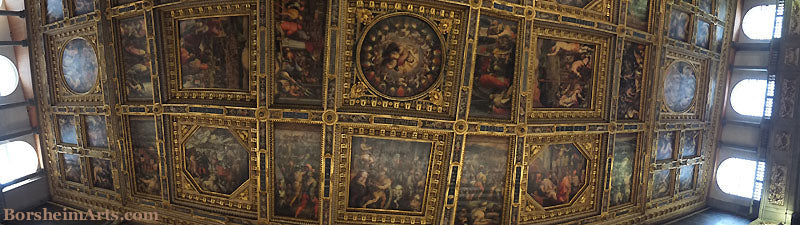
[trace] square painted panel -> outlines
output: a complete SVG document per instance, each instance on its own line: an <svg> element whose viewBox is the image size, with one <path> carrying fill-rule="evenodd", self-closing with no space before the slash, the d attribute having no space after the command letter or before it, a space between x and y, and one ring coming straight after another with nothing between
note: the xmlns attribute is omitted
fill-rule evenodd
<svg viewBox="0 0 800 225"><path fill-rule="evenodd" d="M217 17L183 20L179 20L180 66L180 88L185 89L208 89L242 91L249 90L249 60L246 60L249 55L249 21L247 16L235 16L233 17Z"/></svg>
<svg viewBox="0 0 800 225"><path fill-rule="evenodd" d="M85 128L87 136L87 145L91 147L100 147L104 148L108 147L108 143L107 130L106 120L105 116L85 116Z"/></svg>
<svg viewBox="0 0 800 225"><path fill-rule="evenodd" d="M656 161L665 160L673 160L673 153L675 149L675 145L677 136L677 132L660 132L658 134L656 154Z"/></svg>
<svg viewBox="0 0 800 225"><path fill-rule="evenodd" d="M62 143L78 145L77 137L77 133L76 129L77 129L74 116L66 115L58 115L57 120L59 129L60 139Z"/></svg>

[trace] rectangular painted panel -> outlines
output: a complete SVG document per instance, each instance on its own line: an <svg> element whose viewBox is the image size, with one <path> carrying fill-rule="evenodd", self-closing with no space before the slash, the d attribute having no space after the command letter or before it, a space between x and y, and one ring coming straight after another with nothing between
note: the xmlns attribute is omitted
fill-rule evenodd
<svg viewBox="0 0 800 225"><path fill-rule="evenodd" d="M464 164L461 175L459 189L455 224L501 224L503 220L503 210L506 179L509 142L509 137L468 136L465 148L464 159Z"/></svg>
<svg viewBox="0 0 800 225"><path fill-rule="evenodd" d="M539 49L537 51L539 62L537 73L538 74L536 84L533 90L533 107L538 108L574 108L587 109L591 108L593 84L596 45L567 41L548 39L539 39L537 45Z"/></svg>
<svg viewBox="0 0 800 225"><path fill-rule="evenodd" d="M120 45L118 50L121 54L120 58L121 62L121 71L125 78L124 91L128 100L133 101L152 101L154 90L153 84L151 78L151 57L147 41L146 21L143 16L139 16L120 20L117 26L117 39Z"/></svg>
<svg viewBox="0 0 800 225"><path fill-rule="evenodd" d="M619 83L617 115L617 119L623 120L626 119L639 119L641 112L641 97L643 85L642 81L645 71L646 46L644 45L630 42L626 42L622 58L621 73Z"/></svg>
<svg viewBox="0 0 800 225"><path fill-rule="evenodd" d="M323 82L325 75L325 57L328 0L276 0L273 4L273 26L275 38L274 49L274 60L275 68L271 93L274 95L274 103L284 104L321 105L323 96Z"/></svg>
<svg viewBox="0 0 800 225"><path fill-rule="evenodd" d="M320 199L319 195L320 185L320 168L322 145L322 130L320 125L281 123L275 123L274 128L274 140L273 155L274 159L273 190L273 212L275 216L303 219L316 221L319 217L320 211L318 207Z"/></svg>
<svg viewBox="0 0 800 225"><path fill-rule="evenodd" d="M501 119L509 120L511 116L513 100L515 96L515 67L518 31L518 22L487 16L481 16L479 24L478 43L475 59L474 75L470 105L470 117L477 117Z"/></svg>
<svg viewBox="0 0 800 225"><path fill-rule="evenodd" d="M135 192L158 196L161 192L160 167L160 157L158 151L158 147L156 143L156 131L155 122L152 117L130 117L130 124L129 128L131 151L134 175L132 176L134 180Z"/></svg>
<svg viewBox="0 0 800 225"><path fill-rule="evenodd" d="M634 167L636 159L637 135L635 134L629 133L627 134L617 134L614 143L612 169L611 175L610 206L615 206L627 203L631 201L632 193L632 183Z"/></svg>

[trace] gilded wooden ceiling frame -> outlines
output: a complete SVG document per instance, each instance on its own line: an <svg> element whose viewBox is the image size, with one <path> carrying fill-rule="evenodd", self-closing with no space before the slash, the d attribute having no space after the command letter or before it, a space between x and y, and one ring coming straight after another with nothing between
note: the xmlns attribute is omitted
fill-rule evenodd
<svg viewBox="0 0 800 225"><path fill-rule="evenodd" d="M660 68L662 74L659 79L665 80L670 67L677 62L685 62L691 65L694 70L696 79L696 88L692 102L690 106L686 111L680 112L676 112L667 107L664 97L664 87L654 87L658 94L660 105L659 121L670 120L702 120L705 111L707 96L709 75L707 74L708 68L708 61L709 59L681 51L681 49L675 49L667 47L665 51L665 55L664 62Z"/></svg>
<svg viewBox="0 0 800 225"><path fill-rule="evenodd" d="M675 184L676 178L675 173L675 169L669 169L655 170L651 168L649 177L647 182L648 186L646 198L648 207L650 207L668 202L672 200L671 196L675 190ZM665 170L668 171L667 186L668 188L666 196L663 196L658 198L654 198L654 185L655 173L661 172Z"/></svg>
<svg viewBox="0 0 800 225"><path fill-rule="evenodd" d="M428 224L440 219L437 215L441 215L443 192L447 176L443 173L447 171L446 163L449 159L453 143L453 132L412 129L401 127L378 125L351 125L343 124L335 126L335 136L339 147L334 147L333 169L332 187L339 187L331 194L333 203L331 212L333 224L349 223L381 224L386 223L409 224ZM421 199L420 211L406 210L371 209L366 207L356 208L350 208L347 203L349 198L350 174L352 141L353 137L387 140L394 140L421 143L431 143L429 160L426 170L426 178L424 195Z"/></svg>
<svg viewBox="0 0 800 225"><path fill-rule="evenodd" d="M256 124L253 119L241 119L216 116L195 115L190 114L186 115L171 115L167 118L169 125L164 128L169 130L171 140L168 145L173 164L170 168L174 186L169 186L173 203L212 212L248 218L253 218L258 211L257 182L258 172L256 166L257 139L255 138L257 133ZM195 135L199 128L223 129L231 133L237 143L247 151L248 170L247 170L248 178L229 194L219 193L205 190L197 184L199 182L186 170L188 161L185 157L185 146L189 138Z"/></svg>
<svg viewBox="0 0 800 225"><path fill-rule="evenodd" d="M122 173L126 174L127 194L125 198L129 201L141 204L146 202L146 205L155 205L165 201L167 192L164 189L168 183L166 175L168 170L164 166L166 161L164 143L163 131L159 132L161 116L150 113L133 113L131 114L118 114L121 129L119 144L123 153L122 159L127 167ZM138 190L136 181L137 175L135 167L135 153L133 143L134 143L131 124L135 122L138 123L147 123L152 122L155 130L153 130L155 143L151 143L157 156L156 164L158 168L158 174L159 178L157 181L160 186L158 193L147 193L143 190Z"/></svg>
<svg viewBox="0 0 800 225"><path fill-rule="evenodd" d="M342 34L344 52L342 79L339 84L341 88L337 94L337 101L336 108L343 111L370 111L381 112L393 115L402 115L410 112L429 117L440 118L450 118L455 116L458 96L457 92L462 76L462 58L464 49L467 26L468 11L465 6L434 2L408 2L402 0L369 1L359 0L350 0L347 6L347 20L346 27ZM357 62L360 52L359 48L367 31L378 21L400 15L413 17L425 21L439 36L441 43L444 57L443 68L437 79L428 89L410 97L397 97L389 96L378 91L369 84L361 70L361 63Z"/></svg>
<svg viewBox="0 0 800 225"><path fill-rule="evenodd" d="M639 200L638 200L642 190L639 186L645 182L645 166L647 161L646 154L647 153L646 149L647 143L645 138L646 134L643 129L636 131L620 131L614 132L609 135L613 136L611 143L616 143L616 136L619 134L636 134L636 144L634 152L633 166L632 167L633 171L631 175L630 198L628 202L614 206L610 206L610 195L611 190L610 186L611 178L614 173L613 161L616 148L615 144L609 144L609 152L607 156L607 162L605 166L608 173L604 176L610 178L605 180L608 184L604 183L602 203L607 210L608 211L613 211L622 210L628 208L633 208L641 204ZM608 199L604 196L609 196Z"/></svg>
<svg viewBox="0 0 800 225"><path fill-rule="evenodd" d="M534 4L536 11L541 11L551 13L558 15L568 15L577 17L579 19L594 21L604 21L611 22L612 18L612 9L618 4L617 1L605 0L592 0L583 7L577 7L558 3L555 1L536 1Z"/></svg>
<svg viewBox="0 0 800 225"><path fill-rule="evenodd" d="M599 178L606 176L605 171L597 171L603 162L602 158L607 150L607 134L555 134L557 135L531 136L526 137L526 144L527 148L523 155L523 171L520 182L522 198L519 215L519 224L534 224L543 222L552 223L562 222L572 218L584 218L599 213L601 206L600 198L602 198L604 190L604 182ZM586 166L583 187L567 203L544 207L535 202L527 187L529 178L528 170L530 166L530 161L546 146L551 144L573 144L586 160Z"/></svg>
<svg viewBox="0 0 800 225"><path fill-rule="evenodd" d="M258 39L258 12L256 2L243 2L183 3L157 9L156 16L161 28L159 37L164 56L163 63L164 81L166 89L166 98L163 103L177 103L200 102L208 104L215 104L245 106L254 106L257 99L258 81L257 71L258 53L255 43ZM246 33L248 38L246 56L249 60L245 79L247 83L245 90L241 90L218 88L196 88L186 89L182 88L182 72L178 65L181 57L179 51L180 46L179 21L185 20L220 17L228 17L231 16L245 16L249 29Z"/></svg>
<svg viewBox="0 0 800 225"><path fill-rule="evenodd" d="M45 32L45 40L47 40L48 64L49 90L52 94L52 104L66 104L70 105L81 104L103 104L103 90L106 85L105 59L104 47L97 44L98 32L96 23L92 22L88 22L72 27ZM67 86L62 69L62 57L65 46L69 41L79 39L87 41L94 51L98 65L97 78L96 82L88 92L84 93L77 93L73 91Z"/></svg>
<svg viewBox="0 0 800 225"><path fill-rule="evenodd" d="M147 10L140 8L142 4L136 4L132 6L137 9L129 11L112 11L111 16L111 34L113 53L116 64L115 68L118 79L115 79L118 90L117 102L121 104L157 104L161 102L161 90L159 79L160 78L158 69L160 57L155 52L156 44L155 39L152 10ZM147 63L149 76L152 87L152 96L136 98L130 97L128 92L127 85L128 78L133 76L126 71L133 69L126 66L125 59L126 54L131 54L126 52L125 46L122 46L123 42L121 31L123 21L136 20L140 18L143 21L145 32L143 39L146 42L144 51L144 55L149 58L149 62Z"/></svg>
<svg viewBox="0 0 800 225"><path fill-rule="evenodd" d="M320 135L320 145L317 149L320 157L316 159L319 163L319 168L312 168L316 171L321 171L315 181L319 184L316 189L317 196L320 200L325 200L329 201L330 195L323 190L334 190L327 181L331 179L330 172L331 164L332 152L328 151L328 145L333 145L333 133L328 128L332 126L325 122L311 120L289 119L271 119L264 122L259 122L259 133L266 134L266 136L258 138L265 139L266 146L258 148L262 158L266 156L266 168L259 168L260 173L266 174L259 176L259 182L264 189L263 182L266 182L266 189L261 191L258 198L262 198L261 202L267 201L266 208L260 208L267 211L259 214L266 214L267 220L277 223L304 224L320 224L327 216L320 216L330 210L324 208L323 201L320 201L315 205L321 209L316 215L316 219L299 218L277 215L275 211L276 209L276 183L275 169L280 167L275 163L279 161L276 159L277 151L282 149L278 149L275 145L276 140L275 133L277 131L276 124L283 124L289 126L293 125L305 126L308 130L313 132L315 126ZM260 181L266 178L266 181Z"/></svg>
<svg viewBox="0 0 800 225"><path fill-rule="evenodd" d="M614 37L607 35L602 35L597 32L578 31L568 28L550 24L540 23L538 21L534 24L533 32L535 40L532 43L531 52L527 53L533 55L531 60L535 66L534 71L540 67L537 57L541 54L535 51L539 48L537 41L540 39L546 39L558 41L571 41L577 43L594 45L596 49L593 58L592 88L591 93L592 98L588 109L554 108L538 108L533 106L533 99L529 100L527 111L529 116L527 117L529 124L533 121L550 121L554 120L563 121L571 121L604 120L608 115L607 110L609 110L607 95L607 88L609 88L609 77L614 77L608 64L609 60L610 46ZM539 83L536 76L529 76L528 81L529 92L538 87Z"/></svg>
<svg viewBox="0 0 800 225"><path fill-rule="evenodd" d="M626 35L624 38L617 38L616 46L618 50L614 53L621 57L615 57L613 64L615 65L613 71L617 71L611 76L613 78L612 85L611 107L611 120L617 123L637 123L646 122L651 109L645 100L649 98L652 93L648 92L644 90L651 90L656 83L653 78L657 76L652 75L652 69L648 67L654 64L651 56L653 53L654 47L651 43L641 39L635 38ZM623 63L622 57L625 53L625 50L629 44L644 45L643 56L642 74L640 79L639 102L638 114L637 118L630 119L622 118L618 115L619 111L619 97L621 93L621 87L622 71L621 67Z"/></svg>

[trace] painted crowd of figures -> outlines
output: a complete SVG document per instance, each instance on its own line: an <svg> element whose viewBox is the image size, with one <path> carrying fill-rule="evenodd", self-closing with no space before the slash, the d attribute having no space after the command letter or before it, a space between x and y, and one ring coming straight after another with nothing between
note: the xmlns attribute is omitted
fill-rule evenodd
<svg viewBox="0 0 800 225"><path fill-rule="evenodd" d="M320 163L322 140L319 126L315 125L285 124L276 124L274 136L274 155L275 159L274 178L275 182L273 195L274 201L274 213L279 216L315 220L320 211L319 204L319 195Z"/></svg>
<svg viewBox="0 0 800 225"><path fill-rule="evenodd" d="M349 208L396 210L414 212L421 212L426 196L427 179L430 156L433 147L431 142L421 142L363 137L352 137L352 144L350 168L350 177L348 203Z"/></svg>
<svg viewBox="0 0 800 225"><path fill-rule="evenodd" d="M581 189L585 183L587 160L577 148L574 144L549 144L541 147L538 153L529 161L527 190L534 200L543 207L549 207L569 203L573 198Z"/></svg>
<svg viewBox="0 0 800 225"><path fill-rule="evenodd" d="M65 46L62 57L62 72L68 88L74 92L79 93L87 93L94 87L98 77L98 65L97 56L91 43L85 39L79 38L70 40Z"/></svg>
<svg viewBox="0 0 800 225"><path fill-rule="evenodd" d="M540 50L539 55L539 59L538 74L537 78L538 86L535 86L533 91L534 107L543 108L588 108L591 106L592 90L592 84L594 73L595 55L596 45L565 41L545 39L539 39L538 44Z"/></svg>
<svg viewBox="0 0 800 225"><path fill-rule="evenodd" d="M459 191L458 208L456 212L456 217L455 224L460 225L489 224L500 224L502 221L504 198L504 193L506 175L507 155L509 144L509 138L497 137L469 136L467 140L464 157L464 166L462 172Z"/></svg>
<svg viewBox="0 0 800 225"><path fill-rule="evenodd" d="M129 100L152 100L153 93L154 89L151 78L151 60L148 48L146 33L146 26L144 16L140 16L121 20L118 26L118 38L122 47L119 51L121 52L121 70L125 78L125 89L126 95Z"/></svg>
<svg viewBox="0 0 800 225"><path fill-rule="evenodd" d="M249 179L249 150L243 146L236 136L226 129L220 128L200 127L186 140L184 156L186 167L189 173L200 188L205 191L226 194L232 194L240 186Z"/></svg>
<svg viewBox="0 0 800 225"><path fill-rule="evenodd" d="M629 42L626 43L624 52L622 58L622 64L619 87L619 92L617 112L617 119L635 119L639 118L641 105L642 81L644 75L645 45Z"/></svg>
<svg viewBox="0 0 800 225"><path fill-rule="evenodd" d="M683 112L689 110L695 98L697 87L697 80L696 73L691 64L683 61L679 61L674 63L668 68L664 82L664 102L669 109L675 112Z"/></svg>
<svg viewBox="0 0 800 225"><path fill-rule="evenodd" d="M516 56L517 22L485 16L482 16L480 22L481 28L479 32L477 49L475 59L475 63L472 96L470 108L470 115L477 117L486 117L504 119L510 118L512 105L514 96L514 90L512 87L515 81L514 77Z"/></svg>
<svg viewBox="0 0 800 225"><path fill-rule="evenodd" d="M322 95L322 80L324 76L326 15L327 1L307 0L281 0L274 2L274 8L277 21L275 25L275 49L280 51L276 54L277 71L274 78L276 86L272 93L276 94L275 101L279 103L306 104L314 104L320 102Z"/></svg>
<svg viewBox="0 0 800 225"><path fill-rule="evenodd" d="M161 178L159 166L160 162L156 144L156 129L154 119L145 117L132 117L130 120L130 134L132 151L135 192L157 196L161 194Z"/></svg>
<svg viewBox="0 0 800 225"><path fill-rule="evenodd" d="M610 204L611 206L615 206L626 203L631 201L632 183L634 167L634 163L636 156L636 149L637 143L636 134L617 134L614 143L612 168L611 177Z"/></svg>
<svg viewBox="0 0 800 225"><path fill-rule="evenodd" d="M180 38L179 43L180 48L179 59L180 65L181 87L185 89L200 89L249 90L249 58L250 54L248 50L249 32L250 28L248 17L244 16L236 16L234 17L218 17L183 20L179 21Z"/></svg>

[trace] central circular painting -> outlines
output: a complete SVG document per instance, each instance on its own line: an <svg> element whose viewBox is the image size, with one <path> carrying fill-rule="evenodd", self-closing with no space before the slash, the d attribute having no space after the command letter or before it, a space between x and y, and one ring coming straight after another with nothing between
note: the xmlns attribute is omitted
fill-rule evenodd
<svg viewBox="0 0 800 225"><path fill-rule="evenodd" d="M87 40L80 38L70 40L65 46L62 57L62 69L65 81L69 89L77 93L87 93L94 87L98 76L98 65L96 53L93 47Z"/></svg>
<svg viewBox="0 0 800 225"><path fill-rule="evenodd" d="M386 17L379 19L368 28L359 45L358 61L360 71L372 90L377 91L382 97L402 99L408 99L417 97L429 90L440 78L442 71L442 64L444 60L441 37L431 24L423 19L409 14L400 14Z"/></svg>
<svg viewBox="0 0 800 225"><path fill-rule="evenodd" d="M669 109L675 112L683 112L689 109L695 96L697 85L695 72L690 63L680 61L675 63L674 63L668 68L664 85L664 89L663 91L665 103Z"/></svg>

